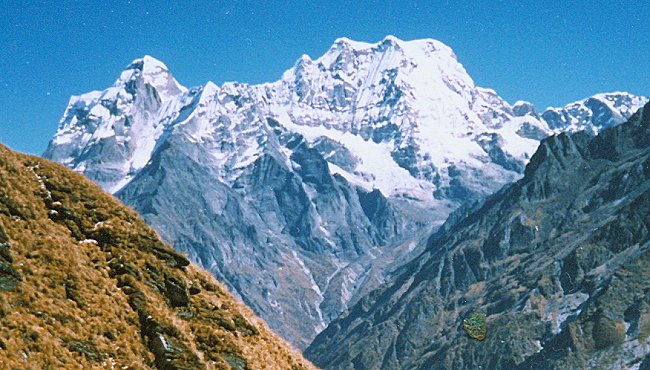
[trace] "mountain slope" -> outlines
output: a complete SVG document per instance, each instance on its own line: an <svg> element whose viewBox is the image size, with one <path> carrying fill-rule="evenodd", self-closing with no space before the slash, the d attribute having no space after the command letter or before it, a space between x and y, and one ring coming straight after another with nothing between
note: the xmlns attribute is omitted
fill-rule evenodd
<svg viewBox="0 0 650 370"><path fill-rule="evenodd" d="M198 261L242 296L243 300L264 317L270 317L271 325L295 343L304 345L341 311L360 281L367 281L371 287L381 282L370 271L371 259L366 257L372 253L380 257L383 251L373 251L379 246L399 242L401 232L409 236L413 232L394 207L378 192L367 192L351 186L346 180L329 172L326 163L316 151L307 147L300 137L291 137L286 145L292 147L291 168L279 154L279 150L270 149L243 171L231 187L214 180L219 169L200 162L208 155L201 147L190 146L182 135L170 139L156 154L150 163L118 196L127 201L178 250L187 251L191 259ZM275 137L269 137L269 145L281 146ZM182 188L184 196L169 190Z"/></svg>
<svg viewBox="0 0 650 370"><path fill-rule="evenodd" d="M386 285L368 295L319 335L305 353L316 364L328 369L459 368L506 368L535 369L558 368L624 368L649 366L650 330L650 173L650 105L646 105L625 124L605 130L593 138L583 131L572 135L562 134L544 140L526 168L525 178L490 197L463 217L454 217L431 237L426 251L401 269L398 275ZM483 343L470 338L464 333L462 320L474 311L487 313L487 336Z"/></svg>
<svg viewBox="0 0 650 370"><path fill-rule="evenodd" d="M94 180L138 211L168 242L221 279L279 333L300 347L307 345L328 322L357 301L362 294L379 286L397 265L423 250L420 237L441 225L451 211L464 202L478 200L520 177L526 163L541 139L553 133L544 119L525 103L512 107L491 90L476 86L448 46L434 40L403 41L390 36L373 45L340 38L317 60L304 55L276 82L253 86L239 83L212 84L187 89L179 85L164 64L148 56L132 62L109 89L73 97L44 156L57 161ZM623 120L631 106L645 100L620 92L622 104L611 104L611 121ZM597 125L600 114L584 125Z"/></svg>
<svg viewBox="0 0 650 370"><path fill-rule="evenodd" d="M85 178L57 164L35 157L17 154L0 145L0 322L0 368L146 368L173 369L313 368L301 355L272 333L260 319L235 299L207 273L190 264L186 257L165 246L151 229L132 211Z"/></svg>

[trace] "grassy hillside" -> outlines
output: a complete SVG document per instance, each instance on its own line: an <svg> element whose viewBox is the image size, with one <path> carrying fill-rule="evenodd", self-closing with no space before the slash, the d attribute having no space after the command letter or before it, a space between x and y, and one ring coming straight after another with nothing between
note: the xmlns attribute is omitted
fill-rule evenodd
<svg viewBox="0 0 650 370"><path fill-rule="evenodd" d="M18 154L0 145L0 368L25 369L157 368L162 369L309 369L314 368L300 354L275 335L246 307L235 299L207 273L190 264L187 258L163 244L153 231L132 211L82 176L41 158Z"/></svg>

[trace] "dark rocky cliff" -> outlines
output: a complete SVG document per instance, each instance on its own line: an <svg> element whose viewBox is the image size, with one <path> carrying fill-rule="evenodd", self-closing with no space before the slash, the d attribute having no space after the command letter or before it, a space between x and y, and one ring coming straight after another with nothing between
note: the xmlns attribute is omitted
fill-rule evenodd
<svg viewBox="0 0 650 370"><path fill-rule="evenodd" d="M650 194L650 106L646 105L625 124L605 130L595 138L584 133L557 135L544 140L526 168L524 178L494 195L461 216L454 217L430 238L427 250L400 270L399 274L384 287L368 295L319 335L305 353L314 363L327 369L468 368L498 369L597 368L605 369L650 366ZM463 318L476 311L487 313L487 338L481 342L471 339L463 330Z"/></svg>

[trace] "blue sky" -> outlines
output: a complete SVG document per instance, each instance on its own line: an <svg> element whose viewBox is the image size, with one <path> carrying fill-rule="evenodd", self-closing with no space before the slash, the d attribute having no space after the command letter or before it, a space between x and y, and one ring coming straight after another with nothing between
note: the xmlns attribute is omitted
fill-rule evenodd
<svg viewBox="0 0 650 370"><path fill-rule="evenodd" d="M478 85L493 88L508 101L529 100L542 109L550 105L561 105L603 91L623 90L642 95L650 95L650 1L640 1L360 1L139 1L74 1L70 0L36 1L1 0L0 8L0 142L16 150L41 155L55 130L70 96L110 86L130 60L149 54L165 62L178 80L186 86L199 85L211 80L219 84L225 81L256 83L276 80L304 53L316 58L328 49L337 37L345 36L360 41L376 42L389 33L403 39L434 38L450 45Z"/></svg>

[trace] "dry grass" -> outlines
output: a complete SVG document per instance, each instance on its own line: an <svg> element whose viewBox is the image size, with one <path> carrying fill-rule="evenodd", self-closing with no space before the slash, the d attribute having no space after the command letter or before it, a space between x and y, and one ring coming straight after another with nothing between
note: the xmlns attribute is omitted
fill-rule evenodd
<svg viewBox="0 0 650 370"><path fill-rule="evenodd" d="M0 368L15 369L169 368L188 369L307 369L314 368L299 353L272 333L262 321L229 294L225 288L208 274L191 265L186 258L165 246L150 228L132 211L91 182L59 165L34 157L17 154L0 145L0 238L7 235L13 267L22 275L22 281L12 289L0 292Z"/></svg>

